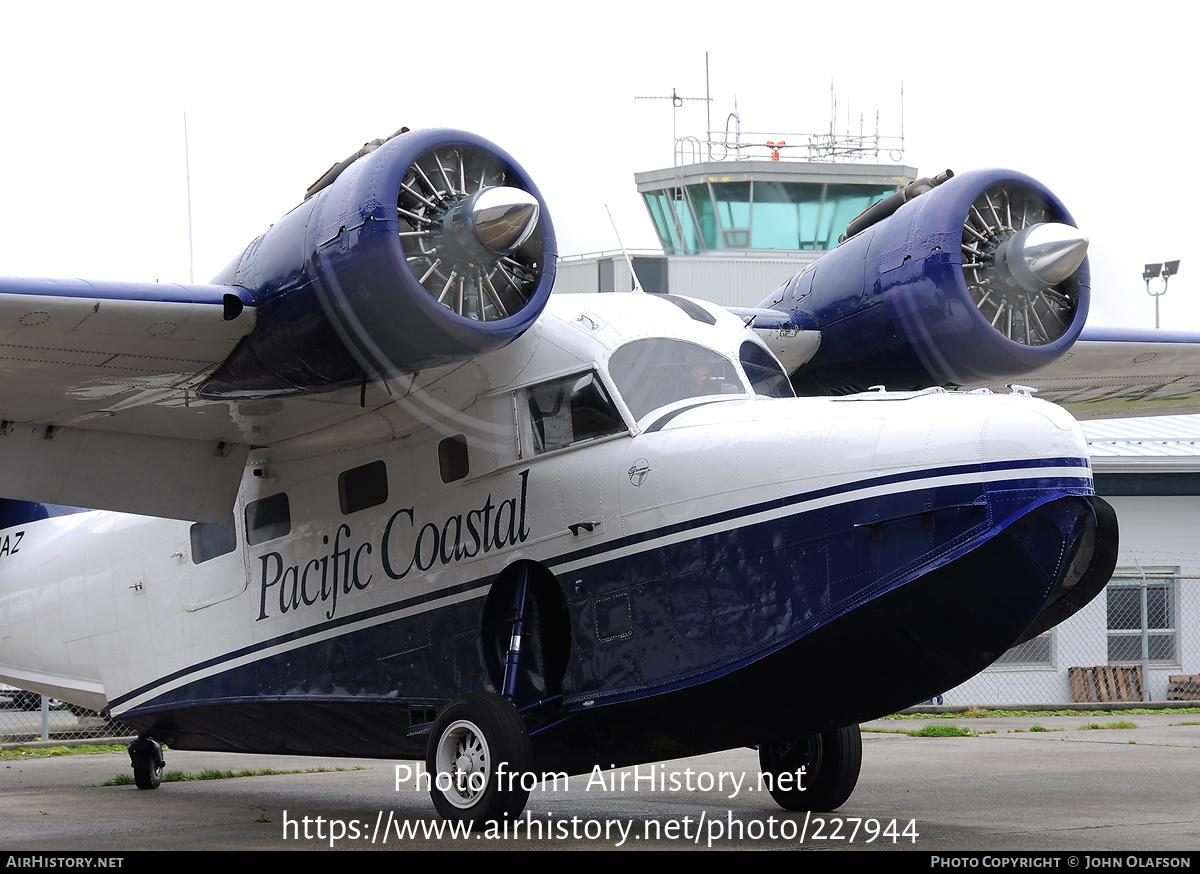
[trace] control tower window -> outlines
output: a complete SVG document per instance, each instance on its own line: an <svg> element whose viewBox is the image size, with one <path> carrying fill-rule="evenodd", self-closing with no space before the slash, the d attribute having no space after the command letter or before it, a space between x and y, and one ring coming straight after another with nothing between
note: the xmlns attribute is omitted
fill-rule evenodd
<svg viewBox="0 0 1200 874"><path fill-rule="evenodd" d="M808 251L824 251L834 248L845 226L864 209L894 192L895 186L882 183L820 182L755 179L747 181L714 182L707 181L682 185L676 184L656 190L641 190L664 251L674 254L733 249Z"/></svg>

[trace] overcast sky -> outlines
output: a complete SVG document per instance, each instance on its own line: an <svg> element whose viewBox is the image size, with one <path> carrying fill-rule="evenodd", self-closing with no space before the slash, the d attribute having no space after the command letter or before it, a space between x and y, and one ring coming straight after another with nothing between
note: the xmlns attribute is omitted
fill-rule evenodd
<svg viewBox="0 0 1200 874"><path fill-rule="evenodd" d="M187 116L196 281L207 281L259 233L301 199L308 184L364 142L404 126L457 126L490 138L527 167L548 201L564 255L617 247L604 204L608 204L629 247L652 247L656 241L631 177L638 171L671 165L673 122L680 134L704 131L703 104L690 104L674 118L669 102L635 102L635 95L705 94L705 51L709 61L714 127L737 105L745 131L821 132L830 126L830 82L839 100L838 129L865 113L867 130L899 135L903 86L905 162L923 173L1003 165L1031 174L1057 193L1092 239L1093 324L1153 326L1154 306L1139 275L1145 262L1182 259L1182 271L1162 301L1163 327L1200 330L1200 260L1196 256L1192 180L1182 171L1194 163L1197 128L1196 17L1183 2L1121 5L1122 17L1084 3L777 3L705 5L615 1L586 7L529 3L243 3L210 2L188 13L166 3L6 4L0 64L4 209L0 213L0 274L187 282L189 270L184 120Z"/></svg>

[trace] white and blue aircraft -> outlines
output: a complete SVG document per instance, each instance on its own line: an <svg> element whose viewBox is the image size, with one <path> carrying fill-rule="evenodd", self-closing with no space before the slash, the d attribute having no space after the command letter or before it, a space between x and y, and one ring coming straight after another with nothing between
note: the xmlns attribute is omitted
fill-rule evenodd
<svg viewBox="0 0 1200 874"><path fill-rule="evenodd" d="M975 675L1007 649L1069 616L1104 587L1116 561L1117 519L1094 491L1085 440L1072 414L1025 391L964 390L1056 365L1044 382L1076 407L1106 414L1172 410L1196 397L1197 384L1131 363L1151 345L1180 372L1197 372L1178 337L1080 336L1089 298L1086 241L1056 197L1030 178L997 170L925 181L865 215L846 240L749 311L657 293L552 296L556 241L542 195L511 156L468 132L404 131L341 162L207 286L0 279L0 680L107 713L141 733L129 750L138 787L159 785L164 748L424 759L436 808L446 817L483 821L523 809L530 782L500 775L587 771L752 745L787 809L834 810L851 795L861 766L859 723L932 696ZM1097 359L1118 380L1092 391Z"/></svg>

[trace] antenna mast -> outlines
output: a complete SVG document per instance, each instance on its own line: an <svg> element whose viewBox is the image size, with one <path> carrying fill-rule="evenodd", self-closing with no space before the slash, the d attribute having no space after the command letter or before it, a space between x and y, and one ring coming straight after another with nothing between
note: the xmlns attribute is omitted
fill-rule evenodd
<svg viewBox="0 0 1200 874"><path fill-rule="evenodd" d="M673 109L673 125L672 140L678 149L678 138L677 127L678 111L685 102L702 102L709 104L712 100L708 97L701 98L685 97L680 97L674 87L670 96L635 96L635 101L646 101L671 100Z"/></svg>
<svg viewBox="0 0 1200 874"><path fill-rule="evenodd" d="M189 282L194 284L194 263L193 240L191 195L190 182L190 162L186 114L186 110L183 115L185 155L185 176L187 192L189 259Z"/></svg>

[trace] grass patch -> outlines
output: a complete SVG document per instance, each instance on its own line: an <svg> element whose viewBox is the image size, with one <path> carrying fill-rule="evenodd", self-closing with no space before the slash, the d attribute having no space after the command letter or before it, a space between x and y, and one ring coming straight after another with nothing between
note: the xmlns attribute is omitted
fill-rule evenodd
<svg viewBox="0 0 1200 874"><path fill-rule="evenodd" d="M14 760L74 755L80 755L119 752L123 751L127 748L122 745L91 745L40 747L20 747L0 750L0 760Z"/></svg>
<svg viewBox="0 0 1200 874"><path fill-rule="evenodd" d="M1113 717L1115 713L1111 710L1058 710L1046 711L991 709L973 707L964 712L953 714L953 718L986 718L1020 716L1045 717L1053 716L1057 717L1088 716ZM1179 715L1200 713L1200 707L1155 709L1135 708L1119 710L1120 715ZM912 713L914 714L894 714L881 718L891 720L935 720L947 718L947 714Z"/></svg>
<svg viewBox="0 0 1200 874"><path fill-rule="evenodd" d="M952 725L942 724L927 726L917 730L907 732L908 735L914 737L975 737L977 734L969 730Z"/></svg>
<svg viewBox="0 0 1200 874"><path fill-rule="evenodd" d="M164 772L162 783L230 779L246 777L339 772L349 770L364 770L363 766L356 766L352 768L336 768L322 767L307 769L280 770L267 768L250 770L244 769L239 771L212 769L206 769L197 773L192 773L176 770ZM132 774L121 774L100 785L107 786L122 786L135 784Z"/></svg>
<svg viewBox="0 0 1200 874"><path fill-rule="evenodd" d="M1079 727L1079 730L1096 730L1119 729L1132 729L1137 728L1137 724L1131 721L1125 720L1120 720L1103 724L1095 723L1090 723Z"/></svg>

